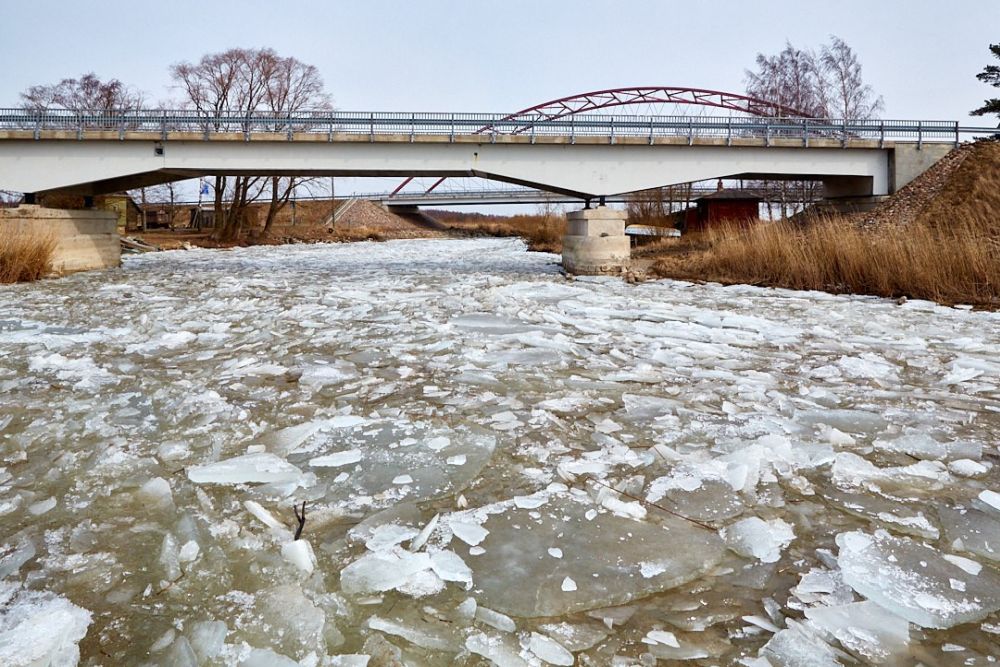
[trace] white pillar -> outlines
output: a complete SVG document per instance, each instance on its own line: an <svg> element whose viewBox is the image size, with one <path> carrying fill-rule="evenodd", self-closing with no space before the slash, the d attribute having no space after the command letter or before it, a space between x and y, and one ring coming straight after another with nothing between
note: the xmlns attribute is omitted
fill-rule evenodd
<svg viewBox="0 0 1000 667"><path fill-rule="evenodd" d="M596 208L580 210L567 213L568 225L567 234L563 239L562 261L564 270L569 273L583 275L617 274L627 267L630 259L630 239L624 234L626 216L626 212L602 206Z"/></svg>

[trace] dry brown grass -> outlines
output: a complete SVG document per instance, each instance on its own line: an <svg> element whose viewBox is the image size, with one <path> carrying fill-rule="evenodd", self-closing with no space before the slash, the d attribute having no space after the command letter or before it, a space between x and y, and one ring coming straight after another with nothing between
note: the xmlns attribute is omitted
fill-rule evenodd
<svg viewBox="0 0 1000 667"><path fill-rule="evenodd" d="M0 236L0 283L11 283L33 281L43 277L51 272L52 261L56 243L52 235L21 233L15 232Z"/></svg>
<svg viewBox="0 0 1000 667"><path fill-rule="evenodd" d="M517 236L523 238L531 251L558 253L562 251L562 238L566 232L566 218L561 215L516 215L504 220L487 222L477 221L453 224L451 230L463 231L471 234L502 237Z"/></svg>
<svg viewBox="0 0 1000 667"><path fill-rule="evenodd" d="M974 213L967 210L949 219L898 226L863 227L841 217L826 217L803 226L785 222L756 224L748 227L722 227L691 236L668 250L650 268L658 276L824 291L927 299L948 304L963 303L990 306L1000 306L1000 230L996 221L1000 218L1000 211L981 210Z"/></svg>

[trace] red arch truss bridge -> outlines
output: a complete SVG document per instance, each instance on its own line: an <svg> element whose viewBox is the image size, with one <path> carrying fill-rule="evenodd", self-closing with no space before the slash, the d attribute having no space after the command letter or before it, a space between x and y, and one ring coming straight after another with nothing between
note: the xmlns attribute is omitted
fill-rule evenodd
<svg viewBox="0 0 1000 667"><path fill-rule="evenodd" d="M807 115L790 107L745 95L698 88L653 86L609 89L585 93L553 100L533 106L510 115L510 119L526 116L536 116L540 119L551 120L613 107L642 104L675 104L712 107L763 117L807 117Z"/></svg>
<svg viewBox="0 0 1000 667"><path fill-rule="evenodd" d="M478 131L483 133L498 132L518 134L529 130L533 123L555 120L604 109L633 105L669 104L711 107L754 116L807 118L809 115L791 107L746 95L699 88L659 86L640 86L599 90L556 99L532 106L504 117L502 127L491 125L485 126ZM402 181L392 194L396 194L412 181L412 176ZM427 194L440 185L446 178L441 178L427 189Z"/></svg>

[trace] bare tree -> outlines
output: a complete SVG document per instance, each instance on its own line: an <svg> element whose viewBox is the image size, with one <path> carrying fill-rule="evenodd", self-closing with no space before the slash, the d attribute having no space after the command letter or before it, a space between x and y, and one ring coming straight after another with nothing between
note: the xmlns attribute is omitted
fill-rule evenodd
<svg viewBox="0 0 1000 667"><path fill-rule="evenodd" d="M800 49L787 42L784 49L776 55L757 54L755 71L747 70L745 77L747 94L793 109L810 118L876 118L884 106L882 98L863 80L860 60L854 51L839 37L831 36L829 43L821 46L819 53L809 49ZM787 217L798 209L797 199L803 199L802 204L815 198L819 184L809 181L778 181L776 190L781 216ZM775 190L767 180L757 184L765 191ZM769 217L774 217L770 198L767 203Z"/></svg>
<svg viewBox="0 0 1000 667"><path fill-rule="evenodd" d="M756 58L756 71L746 70L745 77L747 94L795 110L807 117L824 117L828 114L824 104L824 87L817 58L812 51L799 49L787 41L785 47L778 55L758 54Z"/></svg>
<svg viewBox="0 0 1000 667"><path fill-rule="evenodd" d="M255 129L252 117L255 112L268 111L276 118L289 115L310 106L321 108L329 105L318 70L291 57L281 57L273 49L245 49L237 48L204 56L198 63L178 63L171 68L171 75L185 95L185 104L210 116L237 113L246 118L243 129L248 132ZM271 202L265 226L268 230L278 211L286 204L294 189L294 181L290 179L216 175L215 180L215 195L216 237L223 240L235 240L241 233L247 221L250 204L261 196L267 185L271 186ZM223 207L228 196L229 208ZM270 128L281 129L277 124Z"/></svg>
<svg viewBox="0 0 1000 667"><path fill-rule="evenodd" d="M55 84L32 86L21 94L22 104L25 108L35 109L58 108L91 113L111 111L127 111L141 108L143 101L142 93L126 85L116 78L104 82L92 72L83 75L78 79L66 78Z"/></svg>
<svg viewBox="0 0 1000 667"><path fill-rule="evenodd" d="M873 88L864 82L861 63L856 53L839 37L831 36L830 43L822 46L818 62L820 69L820 92L827 114L836 117L848 119L867 118L877 118L884 109L884 102L882 97L876 94Z"/></svg>
<svg viewBox="0 0 1000 667"><path fill-rule="evenodd" d="M314 66L303 63L294 58L279 58L273 62L267 84L266 101L268 110L276 116L295 114L306 109L315 110L328 110L332 108L329 96L324 90L323 82L318 70ZM279 212L288 202L297 187L308 184L312 179L297 177L271 177L271 196L262 233L268 234ZM294 130L294 127L285 127L286 130Z"/></svg>

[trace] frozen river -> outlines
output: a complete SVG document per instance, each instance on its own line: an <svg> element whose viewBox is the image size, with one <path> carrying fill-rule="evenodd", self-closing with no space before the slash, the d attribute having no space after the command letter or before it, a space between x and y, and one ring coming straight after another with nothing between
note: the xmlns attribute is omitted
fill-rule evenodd
<svg viewBox="0 0 1000 667"><path fill-rule="evenodd" d="M730 665L984 665L1000 651L1000 482L996 468L1000 427L1000 322L997 314L869 298L659 281L630 286L620 279L564 279L553 255L526 252L519 241L490 239L175 251L126 258L123 270L0 288L0 664L104 665L650 665L655 664ZM299 540L293 505L305 501L306 520Z"/></svg>

